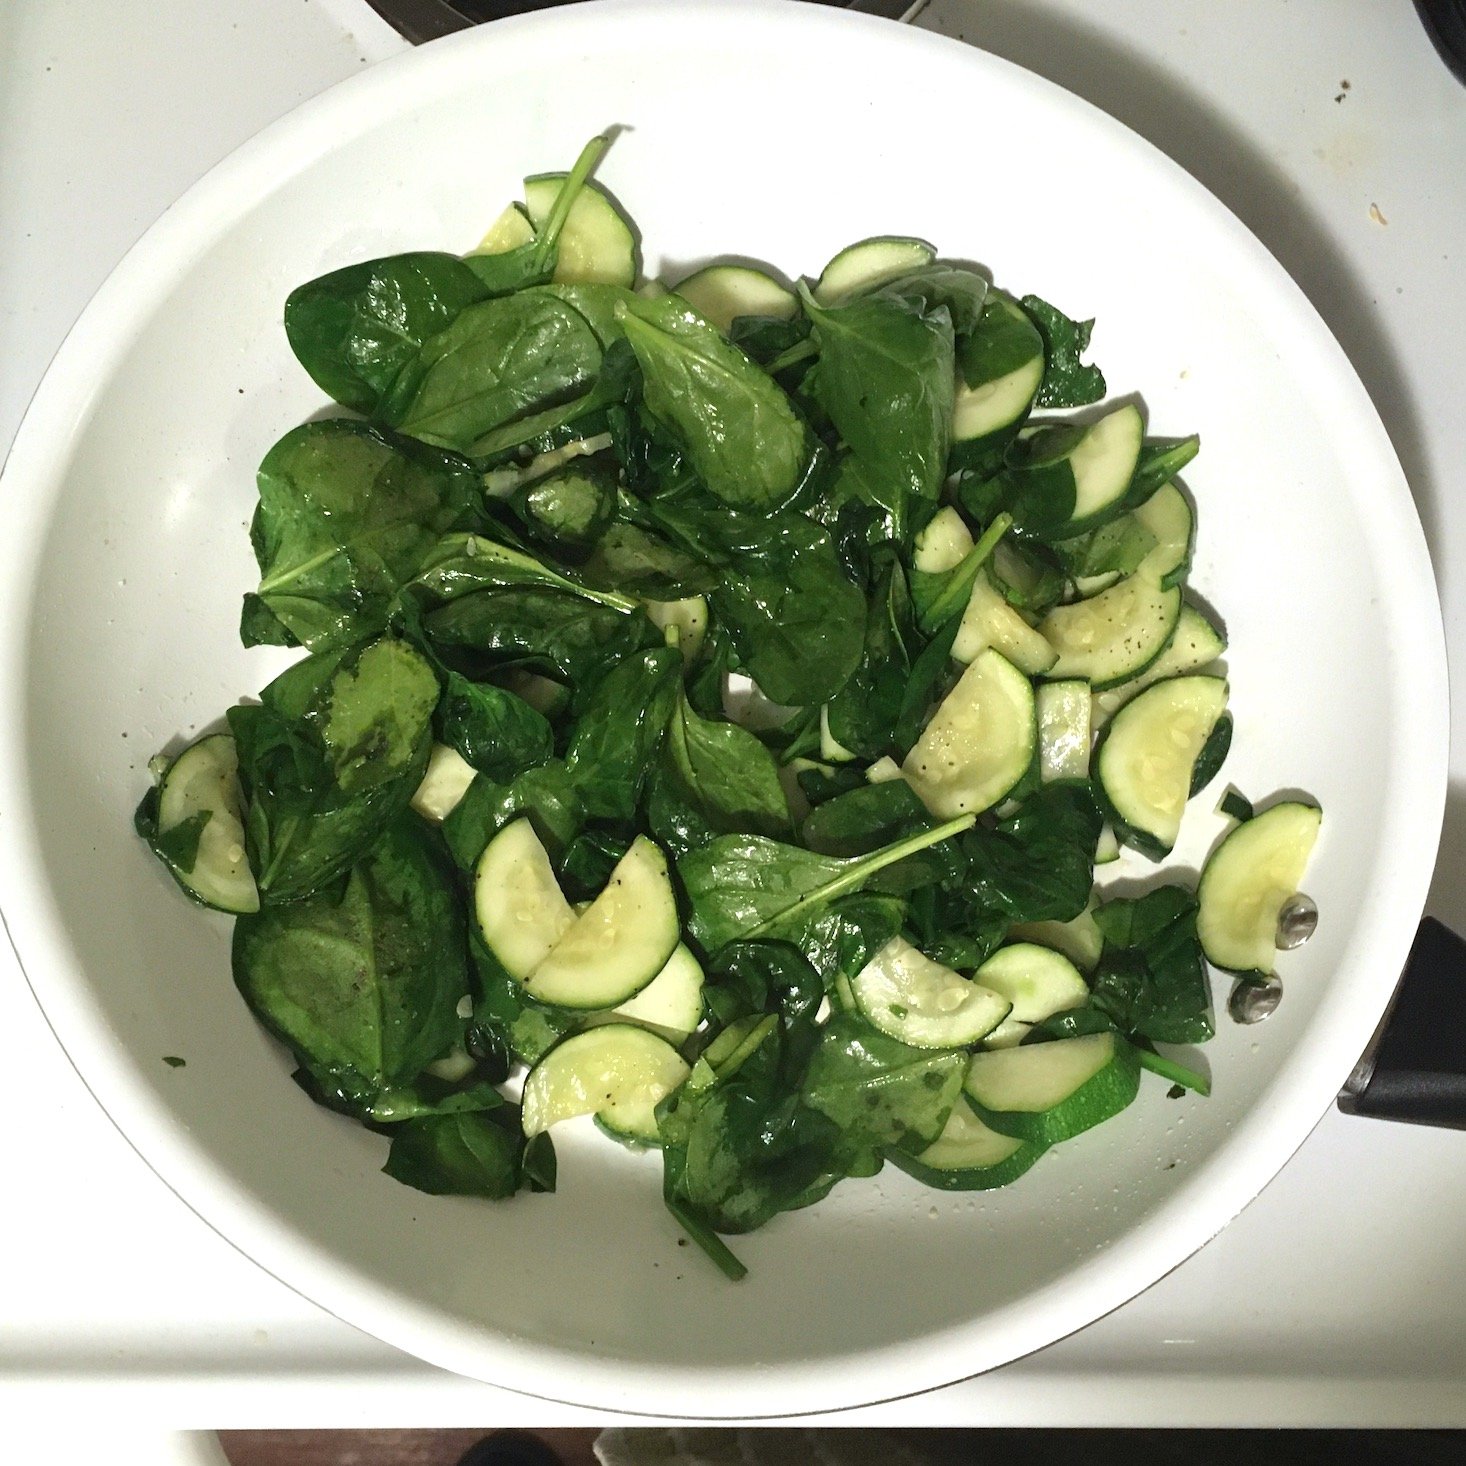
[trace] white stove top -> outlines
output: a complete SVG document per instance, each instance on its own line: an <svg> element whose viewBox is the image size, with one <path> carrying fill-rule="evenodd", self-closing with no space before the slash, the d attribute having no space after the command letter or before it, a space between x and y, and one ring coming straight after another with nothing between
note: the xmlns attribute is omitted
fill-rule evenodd
<svg viewBox="0 0 1466 1466"><path fill-rule="evenodd" d="M919 24L956 35L1055 79L1155 141L1230 205L1293 273L1340 339L1382 413L1416 494L1441 582L1453 664L1466 656L1466 414L1460 401L1466 306L1466 93L1432 52L1408 0L1260 0L1174 7L1149 0L933 0ZM1220 1238L1137 1301L1043 1353L961 1386L839 1417L845 1423L936 1425L1466 1425L1466 1136L1329 1115L1278 1179ZM114 1428L603 1424L606 1418L505 1393L434 1370L329 1317L245 1260L194 1216L147 1169L92 1101L50 1034L6 946L0 943L0 1015L11 1093L27 1098L7 1136L0 1220L0 1414L11 1421L104 1413ZM403 45L359 0L110 0L8 0L0 24L0 450L65 330L130 242L205 169L270 119ZM1442 858L1430 910L1466 929L1466 743L1456 739Z"/></svg>

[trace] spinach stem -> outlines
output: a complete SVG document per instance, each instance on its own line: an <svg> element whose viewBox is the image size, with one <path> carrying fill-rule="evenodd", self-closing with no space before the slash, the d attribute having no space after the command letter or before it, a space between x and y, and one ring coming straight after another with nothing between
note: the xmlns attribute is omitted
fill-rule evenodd
<svg viewBox="0 0 1466 1466"><path fill-rule="evenodd" d="M975 814L966 814L884 847L868 855L843 862L841 873L822 885L801 894L793 904L749 929L741 939L751 940L777 927L802 905L828 902L847 892L860 887L874 874L908 856L928 848L971 828L976 822Z"/></svg>
<svg viewBox="0 0 1466 1466"><path fill-rule="evenodd" d="M940 592L921 617L922 630L929 632L940 626L965 606L978 574L1014 522L1012 515L1005 511L996 516L973 547L951 571Z"/></svg>
<svg viewBox="0 0 1466 1466"><path fill-rule="evenodd" d="M698 1219L679 1202L670 1197L663 1197L666 1207L678 1224L728 1278L735 1282L743 1279L747 1273L747 1268L726 1245L719 1236Z"/></svg>
<svg viewBox="0 0 1466 1466"><path fill-rule="evenodd" d="M810 337L806 337L787 349L766 365L765 370L771 377L788 367L817 354L818 348Z"/></svg>
<svg viewBox="0 0 1466 1466"><path fill-rule="evenodd" d="M560 189L542 230L536 239L534 261L538 270L543 270L556 250L559 236L577 196L610 144L611 137L602 133L591 139L582 150Z"/></svg>
<svg viewBox="0 0 1466 1466"><path fill-rule="evenodd" d="M1143 1044L1138 1044L1137 1050L1142 1067L1185 1088L1189 1089L1205 1097L1210 1095L1210 1081L1207 1076L1159 1053Z"/></svg>

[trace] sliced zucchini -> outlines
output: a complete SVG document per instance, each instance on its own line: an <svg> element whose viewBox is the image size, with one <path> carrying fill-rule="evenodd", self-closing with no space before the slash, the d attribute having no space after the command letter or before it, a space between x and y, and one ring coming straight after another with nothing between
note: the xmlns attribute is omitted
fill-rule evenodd
<svg viewBox="0 0 1466 1466"><path fill-rule="evenodd" d="M524 1134L530 1138L564 1121L590 1113L617 1136L642 1143L658 1142L655 1106L686 1079L690 1067L669 1043L644 1028L629 1024L607 1024L576 1033L558 1043L532 1068L525 1081L521 1101L521 1117Z"/></svg>
<svg viewBox="0 0 1466 1466"><path fill-rule="evenodd" d="M587 181L576 196L559 237L557 262L552 279L559 284L597 283L632 287L637 274L636 241L631 227L605 193L595 183ZM543 228L567 175L547 174L525 179L525 209L536 230Z"/></svg>
<svg viewBox="0 0 1466 1466"><path fill-rule="evenodd" d="M675 644L681 652L685 663L696 659L705 638L708 624L708 604L703 596L692 596L673 601L647 601L643 603L648 618L669 637L669 645L675 635Z"/></svg>
<svg viewBox="0 0 1466 1466"><path fill-rule="evenodd" d="M1143 422L1137 407L1126 403L1091 423L1067 457L1074 479L1075 506L1067 528L1067 533L1081 533L1111 517L1119 504L1123 503L1138 462L1143 438Z"/></svg>
<svg viewBox="0 0 1466 1466"><path fill-rule="evenodd" d="M822 760L829 764L848 763L856 759L857 755L838 741L830 730L827 706L821 706L819 727L820 741L820 755Z"/></svg>
<svg viewBox="0 0 1466 1466"><path fill-rule="evenodd" d="M479 859L474 875L474 902L478 929L486 945L509 975L521 982L535 970L577 920L562 891L546 852L527 816L511 821L492 837Z"/></svg>
<svg viewBox="0 0 1466 1466"><path fill-rule="evenodd" d="M1301 802L1279 803L1232 828L1208 858L1199 881L1197 930L1205 955L1214 965L1239 973L1271 974L1275 961L1278 920L1285 905L1297 892L1321 825L1321 809Z"/></svg>
<svg viewBox="0 0 1466 1466"><path fill-rule="evenodd" d="M1034 693L1028 678L996 650L988 649L978 655L937 709L902 766L907 781L931 812L943 818L986 810L998 803L1020 782L1033 762L1037 738Z"/></svg>
<svg viewBox="0 0 1466 1466"><path fill-rule="evenodd" d="M978 1117L993 1129L1019 1139L1052 1145L1078 1134L1122 1111L1138 1093L1140 1066L1136 1050L1117 1034L1106 1032L973 1054L964 1087Z"/></svg>
<svg viewBox="0 0 1466 1466"><path fill-rule="evenodd" d="M964 1098L959 1097L940 1135L928 1148L913 1157L893 1148L888 1157L909 1174L931 1186L951 1190L986 1190L1009 1184L1029 1169L1048 1147L999 1134L983 1123Z"/></svg>
<svg viewBox="0 0 1466 1466"><path fill-rule="evenodd" d="M1195 541L1195 517L1188 499L1173 482L1162 486L1132 512L1133 518L1155 537L1155 545L1142 562L1138 571L1158 581L1164 587L1176 586L1183 581L1190 566Z"/></svg>
<svg viewBox="0 0 1466 1466"><path fill-rule="evenodd" d="M229 913L248 914L260 910L259 892L247 858L242 791L239 784L236 746L232 735L218 732L201 738L182 751L167 767L158 790L156 850L183 889L200 903ZM196 831L196 840L183 841L183 833ZM192 844L191 852L185 852L185 843Z"/></svg>
<svg viewBox="0 0 1466 1466"><path fill-rule="evenodd" d="M875 1028L913 1047L942 1049L965 1047L981 1039L1001 1023L1012 1005L1008 999L932 960L898 935L890 940L851 978L851 989L859 1010Z"/></svg>
<svg viewBox="0 0 1466 1466"><path fill-rule="evenodd" d="M766 272L743 265L717 264L698 270L673 287L673 293L679 295L703 317L726 334L738 317L750 316L790 320L800 308L795 294Z"/></svg>
<svg viewBox="0 0 1466 1466"><path fill-rule="evenodd" d="M1204 668L1226 652L1225 636L1202 612L1189 603L1183 603L1171 638L1159 656L1139 675L1095 694L1091 714L1095 727L1099 728L1121 707L1144 688L1165 678L1187 674Z"/></svg>
<svg viewBox="0 0 1466 1466"><path fill-rule="evenodd" d="M477 771L454 749L446 745L435 743L431 750L428 764L423 777L411 800L412 809L424 818L440 824L461 800L476 776Z"/></svg>
<svg viewBox="0 0 1466 1466"><path fill-rule="evenodd" d="M1180 590L1162 587L1150 578L1136 574L1128 576L1109 589L1089 599L1055 607L1040 622L1038 630L1057 652L1057 659L1049 671L1052 678L1086 677L1097 691L1137 678L1160 656L1176 627L1181 608Z"/></svg>
<svg viewBox="0 0 1466 1466"><path fill-rule="evenodd" d="M913 567L918 573L940 574L956 568L974 547L974 539L960 513L952 506L945 506L937 512L916 537L913 550Z"/></svg>
<svg viewBox="0 0 1466 1466"><path fill-rule="evenodd" d="M1038 726L1040 777L1043 782L1071 779L1083 780L1089 777L1091 738L1091 694L1088 682L1081 679L1064 679L1041 684L1036 691L1036 710Z"/></svg>
<svg viewBox="0 0 1466 1466"><path fill-rule="evenodd" d="M520 501L525 517L532 526L554 543L583 551L595 543L614 517L616 510L616 487L613 468L599 460L586 461L561 467L537 479L526 488Z"/></svg>
<svg viewBox="0 0 1466 1466"><path fill-rule="evenodd" d="M1042 380L1045 362L1042 338L1022 307L1002 293L990 288L977 329L958 348L958 377L952 421L952 439L955 450L974 447L1022 421L1031 407Z"/></svg>
<svg viewBox="0 0 1466 1466"><path fill-rule="evenodd" d="M664 854L654 842L639 835L615 867L604 889L523 979L525 990L540 1002L571 1009L606 1009L620 1004L650 984L667 963L680 940L678 913Z"/></svg>
<svg viewBox="0 0 1466 1466"><path fill-rule="evenodd" d="M1225 679L1200 674L1157 681L1126 704L1107 725L1095 750L1096 779L1118 837L1154 858L1164 857L1174 845L1191 789L1196 762L1226 708L1228 689Z"/></svg>
<svg viewBox="0 0 1466 1466"><path fill-rule="evenodd" d="M535 228L523 206L517 203L509 204L487 231L472 254L503 254L533 242L535 235Z"/></svg>
<svg viewBox="0 0 1466 1466"><path fill-rule="evenodd" d="M686 945L679 943L667 962L650 984L611 1011L615 1017L645 1025L683 1039L697 1028L703 1017L703 991L705 975L701 964Z"/></svg>
<svg viewBox="0 0 1466 1466"><path fill-rule="evenodd" d="M490 498L506 498L579 458L596 455L612 445L612 438L608 432L581 439L576 439L556 448L537 453L525 462L494 468L484 474L484 492Z"/></svg>
<svg viewBox="0 0 1466 1466"><path fill-rule="evenodd" d="M1095 861L1096 866L1109 864L1119 859L1120 851L1120 844L1114 829L1108 822L1102 825L1096 844Z"/></svg>
<svg viewBox="0 0 1466 1466"><path fill-rule="evenodd" d="M1103 936L1093 917L1093 901L1085 911L1071 921L1043 921L1019 924L1010 929L1010 937L1017 940L1036 943L1050 947L1066 956L1078 969L1091 972L1097 964L1103 948Z"/></svg>
<svg viewBox="0 0 1466 1466"><path fill-rule="evenodd" d="M1085 1004L1089 997L1089 988L1082 975L1069 959L1053 948L1030 942L1015 942L999 949L974 973L973 980L1003 996L1011 1003L1011 1019L1027 1024L1040 1022L1056 1014Z"/></svg>
<svg viewBox="0 0 1466 1466"><path fill-rule="evenodd" d="M890 756L882 756L867 767L865 776L868 783L873 784L889 782L904 777L900 765Z"/></svg>
<svg viewBox="0 0 1466 1466"><path fill-rule="evenodd" d="M883 236L869 239L850 245L836 254L824 268L812 292L817 303L823 306L836 305L918 268L931 264L936 259L936 252L930 245L912 238Z"/></svg>
<svg viewBox="0 0 1466 1466"><path fill-rule="evenodd" d="M1058 655L1039 630L1030 626L985 573L980 572L976 578L951 651L952 658L963 663L970 662L987 647L995 648L1022 671L1031 676L1041 675L1053 667Z"/></svg>
<svg viewBox="0 0 1466 1466"><path fill-rule="evenodd" d="M983 1040L983 1048L990 1050L1018 1047L1026 1038L1034 1025L1014 1018L1010 1015Z"/></svg>

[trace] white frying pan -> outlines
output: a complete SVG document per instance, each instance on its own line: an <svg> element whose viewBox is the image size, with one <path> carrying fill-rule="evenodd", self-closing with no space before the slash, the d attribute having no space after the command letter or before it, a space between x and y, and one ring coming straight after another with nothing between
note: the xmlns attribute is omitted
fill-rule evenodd
<svg viewBox="0 0 1466 1466"><path fill-rule="evenodd" d="M615 3L550 11L469 31L381 65L300 109L216 169L158 223L101 291L56 359L16 441L0 489L0 886L10 935L48 1019L102 1106L169 1185L243 1252L335 1314L429 1361L518 1390L588 1406L704 1417L782 1415L865 1403L954 1381L1039 1348L1119 1305L1186 1258L1268 1183L1331 1103L1382 1015L1422 911L1443 809L1447 724L1443 640L1432 575L1407 485L1363 387L1303 295L1234 217L1151 146L1054 86L955 42L816 5ZM1226 619L1237 738L1227 777L1254 796L1299 786L1321 801L1326 820L1307 882L1323 916L1315 939L1287 960L1287 999L1264 1026L1219 1025L1211 1100L1167 1101L1156 1082L1123 1117L1056 1151L1014 1188L976 1199L930 1192L896 1173L857 1183L739 1243L751 1277L733 1286L677 1241L660 1203L658 1165L583 1135L561 1144L561 1192L497 1205L421 1196L379 1175L385 1143L305 1101L229 982L227 922L189 908L130 831L147 755L263 685L276 664L236 644L237 606L255 576L246 536L256 461L282 430L324 405L288 353L279 312L290 287L345 262L411 247L468 249L526 173L565 165L586 138L615 122L625 128L601 172L645 232L649 274L731 251L810 272L848 241L879 232L914 233L1099 322L1093 347L1115 391L1143 393L1154 433L1200 432L1204 451L1187 478L1201 513L1194 583ZM1195 810L1176 861L1198 863L1220 826Z"/></svg>

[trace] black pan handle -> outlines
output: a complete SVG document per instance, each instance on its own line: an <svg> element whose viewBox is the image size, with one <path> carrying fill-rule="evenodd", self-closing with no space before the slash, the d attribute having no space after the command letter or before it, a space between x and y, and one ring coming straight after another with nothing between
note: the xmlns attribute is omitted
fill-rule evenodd
<svg viewBox="0 0 1466 1466"><path fill-rule="evenodd" d="M1347 1114L1466 1130L1466 942L1436 919L1423 919L1393 1000L1368 1050L1338 1098L1339 1109Z"/></svg>

